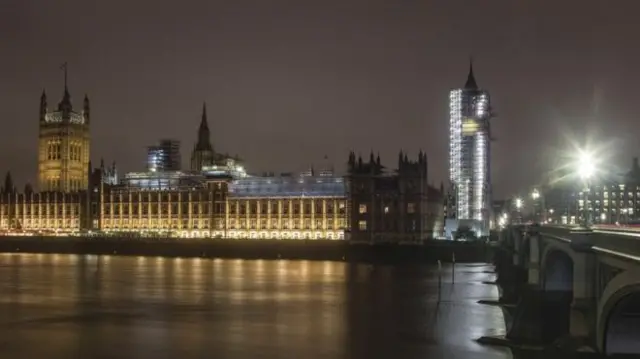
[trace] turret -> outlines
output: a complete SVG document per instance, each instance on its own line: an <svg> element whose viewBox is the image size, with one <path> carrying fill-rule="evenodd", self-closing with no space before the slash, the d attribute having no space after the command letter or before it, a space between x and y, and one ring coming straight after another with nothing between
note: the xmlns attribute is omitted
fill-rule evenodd
<svg viewBox="0 0 640 359"><path fill-rule="evenodd" d="M30 183L26 183L28 184L25 184L24 192L27 197L30 197L33 193L34 192L32 187Z"/></svg>
<svg viewBox="0 0 640 359"><path fill-rule="evenodd" d="M15 187L13 182L12 177L10 172L7 172L5 178L4 189L4 193L15 193Z"/></svg>
<svg viewBox="0 0 640 359"><path fill-rule="evenodd" d="M355 153L352 151L350 151L348 161L348 171L352 172L355 168Z"/></svg>
<svg viewBox="0 0 640 359"><path fill-rule="evenodd" d="M424 153L423 156L423 162L422 164L424 172L426 175L428 172L428 158L426 153Z"/></svg>
<svg viewBox="0 0 640 359"><path fill-rule="evenodd" d="M42 122L46 121L45 120L46 115L47 111L47 99L46 94L44 89L43 89L40 100L39 119Z"/></svg>
<svg viewBox="0 0 640 359"><path fill-rule="evenodd" d="M85 124L89 124L90 122L90 105L88 95L85 94L83 105L83 115Z"/></svg>

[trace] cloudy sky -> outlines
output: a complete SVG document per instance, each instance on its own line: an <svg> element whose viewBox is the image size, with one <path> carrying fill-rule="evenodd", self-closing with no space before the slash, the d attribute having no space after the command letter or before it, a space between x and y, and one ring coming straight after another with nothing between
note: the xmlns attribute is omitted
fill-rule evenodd
<svg viewBox="0 0 640 359"><path fill-rule="evenodd" d="M184 163L196 138L202 103L206 101L215 150L241 155L251 171L297 171L321 162L325 154L338 170L343 168L349 149L367 155L373 149L393 168L400 148L415 154L422 148L429 156L431 181L438 184L447 177L448 91L465 83L469 56L473 54L477 83L491 92L494 110L493 177L496 197L511 195L539 182L540 174L549 169L556 152L567 146L565 136L613 143L614 163L627 167L633 155L640 153L638 108L640 55L637 1L565 0L485 0L397 1L201 0L161 1L4 0L0 2L0 115L0 168L12 171L18 183L35 182L39 95L46 88L51 107L62 98L63 76L58 66L68 61L70 90L77 108L86 92L92 101L92 159L115 160L122 171L143 170L146 146L165 136L182 140Z"/></svg>

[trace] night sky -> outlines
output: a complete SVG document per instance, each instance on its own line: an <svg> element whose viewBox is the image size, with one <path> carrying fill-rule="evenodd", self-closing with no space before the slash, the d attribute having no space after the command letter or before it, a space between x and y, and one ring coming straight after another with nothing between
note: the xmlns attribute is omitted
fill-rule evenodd
<svg viewBox="0 0 640 359"><path fill-rule="evenodd" d="M77 109L86 92L92 101L92 159L116 160L121 171L144 170L145 147L166 136L181 140L184 166L196 137L202 104L206 100L215 150L241 155L251 171L300 171L327 156L337 169L343 169L351 148L367 157L370 150L379 151L383 161L395 168L398 150L429 152L430 180L436 184L447 177L448 145L448 89L462 86L466 79L469 55L473 55L477 84L490 91L497 116L493 123L493 178L496 197L509 195L536 183L567 135L581 139L586 132L597 141L614 141L614 162L627 168L633 155L640 154L638 104L640 72L638 1L568 0L520 0L362 1L196 0L172 1L0 0L0 104L2 108L0 139L0 168L12 171L17 182L35 181L39 95L46 87L50 106L56 106L63 92L63 75L58 66L69 62L69 87Z"/></svg>

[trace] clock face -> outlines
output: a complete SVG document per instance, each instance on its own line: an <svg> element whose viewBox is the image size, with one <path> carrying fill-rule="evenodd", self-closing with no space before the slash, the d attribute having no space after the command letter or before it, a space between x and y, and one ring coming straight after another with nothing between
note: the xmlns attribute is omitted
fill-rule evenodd
<svg viewBox="0 0 640 359"><path fill-rule="evenodd" d="M462 133L464 136L468 136L473 135L479 130L479 126L478 121L472 118L467 118L463 120L462 125Z"/></svg>

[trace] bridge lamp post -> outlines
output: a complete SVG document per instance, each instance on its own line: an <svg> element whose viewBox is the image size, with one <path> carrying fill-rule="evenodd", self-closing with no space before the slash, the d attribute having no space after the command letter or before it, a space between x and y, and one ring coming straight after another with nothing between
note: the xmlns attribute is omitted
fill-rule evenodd
<svg viewBox="0 0 640 359"><path fill-rule="evenodd" d="M523 201L521 198L517 197L516 199L515 197L515 205L517 212L517 217L519 222L521 223L522 219L521 213L520 213L523 206Z"/></svg>
<svg viewBox="0 0 640 359"><path fill-rule="evenodd" d="M516 198L515 200L515 204L518 211L522 208L523 204L523 202L521 198Z"/></svg>
<svg viewBox="0 0 640 359"><path fill-rule="evenodd" d="M534 214L538 221L544 223L545 223L545 215L544 206L542 202L543 200L539 191L536 187L531 194L534 204Z"/></svg>
<svg viewBox="0 0 640 359"><path fill-rule="evenodd" d="M578 162L578 173L583 182L585 188L584 191L583 221L583 226L586 230L590 228L589 210L589 201L590 181L595 171L595 166L593 157L591 153L586 151L580 151Z"/></svg>

